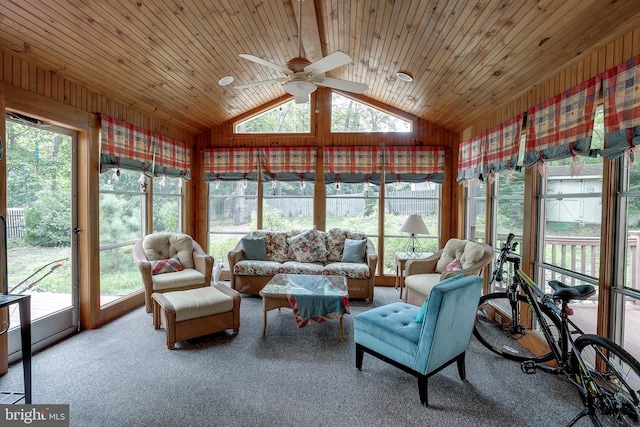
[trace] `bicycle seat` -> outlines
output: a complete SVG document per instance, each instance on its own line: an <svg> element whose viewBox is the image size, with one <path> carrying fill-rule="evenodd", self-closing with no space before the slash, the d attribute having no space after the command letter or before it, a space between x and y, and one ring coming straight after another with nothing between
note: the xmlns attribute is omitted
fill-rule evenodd
<svg viewBox="0 0 640 427"><path fill-rule="evenodd" d="M592 285L587 285L569 286L556 280L552 280L547 283L554 289L553 299L554 298L560 299L566 302L573 300L583 300L595 294L595 287Z"/></svg>

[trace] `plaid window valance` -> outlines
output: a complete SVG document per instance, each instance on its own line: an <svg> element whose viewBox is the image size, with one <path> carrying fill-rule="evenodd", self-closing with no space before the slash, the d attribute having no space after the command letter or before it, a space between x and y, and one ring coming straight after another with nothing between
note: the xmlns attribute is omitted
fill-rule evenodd
<svg viewBox="0 0 640 427"><path fill-rule="evenodd" d="M190 149L185 143L160 135L152 135L152 139L154 147L154 154L155 158L154 169L154 175L157 176L165 175L170 176L179 176L186 179L190 179L190 165L191 161L190 156Z"/></svg>
<svg viewBox="0 0 640 427"><path fill-rule="evenodd" d="M101 145L100 168L101 172L110 169L126 169L140 171L149 176L165 175L175 177L189 178L190 150L186 144L161 135L156 134L123 121L101 114Z"/></svg>
<svg viewBox="0 0 640 427"><path fill-rule="evenodd" d="M483 176L488 176L492 174L507 170L514 170L517 165L520 143L521 132L524 114L519 115L491 129L484 134L484 145L482 167L481 172Z"/></svg>
<svg viewBox="0 0 640 427"><path fill-rule="evenodd" d="M458 168L458 174L457 181L460 182L479 178L481 174L481 170L484 146L483 145L483 133L463 142L459 145Z"/></svg>
<svg viewBox="0 0 640 427"><path fill-rule="evenodd" d="M101 173L108 169L121 168L146 172L150 172L153 160L153 146L150 132L120 120L101 114Z"/></svg>
<svg viewBox="0 0 640 427"><path fill-rule="evenodd" d="M230 181L235 180L257 180L257 170L259 151L257 148L217 148L204 150L204 163L205 181L210 182L220 180Z"/></svg>
<svg viewBox="0 0 640 427"><path fill-rule="evenodd" d="M324 156L324 176L326 184L339 182L348 183L360 183L367 182L379 185L381 183L382 159L383 150L379 147L371 147L360 146L356 147L325 147L323 152Z"/></svg>
<svg viewBox="0 0 640 427"><path fill-rule="evenodd" d="M629 167L633 163L633 159L640 154L640 102L640 56L637 56L609 70L604 73L603 84L605 135L605 149L601 151L601 155L616 158L626 154Z"/></svg>
<svg viewBox="0 0 640 427"><path fill-rule="evenodd" d="M263 173L263 177L268 180L295 181L300 180L311 181L315 180L316 162L316 157L317 149L314 147L269 147L260 149L261 155L261 165Z"/></svg>
<svg viewBox="0 0 640 427"><path fill-rule="evenodd" d="M439 183L444 182L445 159L445 148L440 146L392 146L384 148L385 164L385 182L425 182L429 181Z"/></svg>
<svg viewBox="0 0 640 427"><path fill-rule="evenodd" d="M528 118L526 148L524 166L530 167L548 160L555 160L574 156L578 154L589 155L596 102L601 83L601 76L597 76L560 94L529 110Z"/></svg>

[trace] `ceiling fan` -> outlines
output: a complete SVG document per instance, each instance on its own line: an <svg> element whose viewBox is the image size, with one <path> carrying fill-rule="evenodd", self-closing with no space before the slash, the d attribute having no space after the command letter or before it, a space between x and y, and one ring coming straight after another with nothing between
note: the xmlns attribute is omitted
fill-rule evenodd
<svg viewBox="0 0 640 427"><path fill-rule="evenodd" d="M343 52L337 51L313 63L302 56L302 39L301 35L302 25L301 0L298 0L300 4L298 13L299 21L298 56L288 61L285 66L278 65L249 54L242 54L238 56L281 72L287 76L243 85L235 86L236 89L244 89L262 85L284 82L283 87L286 92L294 96L296 103L301 104L308 102L310 94L316 90L318 85L355 93L363 93L369 88L366 84L345 80L327 77L322 74L352 62L351 57Z"/></svg>

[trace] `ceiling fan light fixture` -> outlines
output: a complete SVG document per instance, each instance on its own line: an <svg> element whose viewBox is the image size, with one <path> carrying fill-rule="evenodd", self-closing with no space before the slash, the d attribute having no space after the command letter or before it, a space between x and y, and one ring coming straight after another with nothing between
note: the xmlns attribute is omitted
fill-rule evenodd
<svg viewBox="0 0 640 427"><path fill-rule="evenodd" d="M406 82L412 82L413 80L413 78L411 74L405 71L398 71L396 75L398 79L399 79Z"/></svg>
<svg viewBox="0 0 640 427"><path fill-rule="evenodd" d="M286 92L292 95L297 98L307 97L318 88L314 83L308 81L298 80L290 80L284 84L284 88Z"/></svg>

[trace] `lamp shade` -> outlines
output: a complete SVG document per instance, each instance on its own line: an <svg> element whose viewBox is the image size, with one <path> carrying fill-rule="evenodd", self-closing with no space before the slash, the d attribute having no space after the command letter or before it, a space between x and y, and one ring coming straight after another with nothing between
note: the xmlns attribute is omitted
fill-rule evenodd
<svg viewBox="0 0 640 427"><path fill-rule="evenodd" d="M399 231L414 234L430 234L421 216L416 214L413 214L409 216L401 227Z"/></svg>

